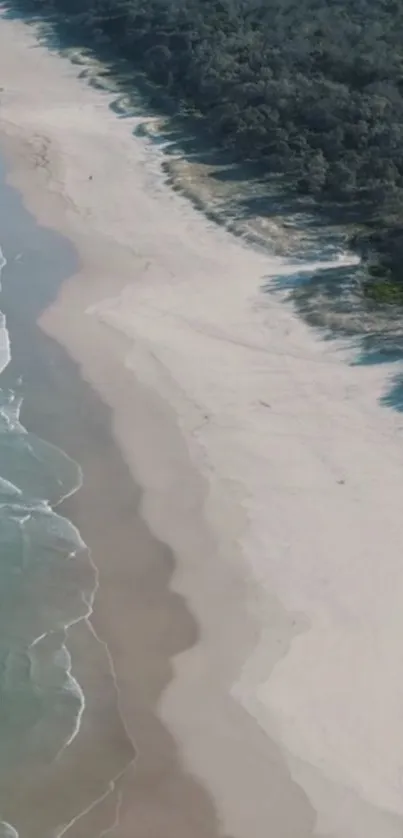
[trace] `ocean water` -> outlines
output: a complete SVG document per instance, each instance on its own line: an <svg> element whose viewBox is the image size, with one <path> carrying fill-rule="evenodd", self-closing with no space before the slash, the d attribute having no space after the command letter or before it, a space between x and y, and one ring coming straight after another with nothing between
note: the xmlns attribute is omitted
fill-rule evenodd
<svg viewBox="0 0 403 838"><path fill-rule="evenodd" d="M4 314L0 313L0 838L15 838L20 834L15 817L15 793L22 777L57 764L64 750L70 746L79 732L85 697L71 670L71 659L66 642L68 627L90 615L97 582L96 572L86 547L74 525L56 511L59 503L78 489L82 481L81 468L62 451L31 433L20 422L20 412L24 397L24 384L20 380L11 390L5 379L13 351ZM7 254L4 243L0 253L1 281L7 281ZM63 832L61 828L52 832L55 837Z"/></svg>

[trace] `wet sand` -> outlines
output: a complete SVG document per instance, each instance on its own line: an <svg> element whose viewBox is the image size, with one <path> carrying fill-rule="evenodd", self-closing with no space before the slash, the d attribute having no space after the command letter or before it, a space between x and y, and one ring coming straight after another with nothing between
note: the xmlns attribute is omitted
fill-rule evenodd
<svg viewBox="0 0 403 838"><path fill-rule="evenodd" d="M2 187L0 223L9 261L4 278L2 301L12 342L12 359L3 377L4 384L14 388L21 377L25 385L21 420L32 432L62 448L83 467L83 487L59 507L59 511L75 522L89 547L101 577L94 615L89 623L69 628L68 641L75 674L87 698L79 736L60 762L38 777L20 775L10 788L12 799L6 814L22 836L44 838L61 825L66 831L55 833L88 838L102 834L110 827L113 834L143 836L150 835L223 836L210 795L181 766L175 742L157 716L158 700L172 677L172 657L197 643L197 626L182 597L169 590L174 567L173 552L151 534L140 514L141 494L113 439L111 411L81 377L79 369L63 349L36 326L39 316L57 295L61 281L77 268L77 255L69 242L51 231L39 227L24 208L16 191Z"/></svg>
<svg viewBox="0 0 403 838"><path fill-rule="evenodd" d="M80 735L56 770L22 787L7 817L26 835L45 836L53 826L80 817L67 831L71 836L98 835L119 819L114 835L156 836L169 834L206 838L228 834L220 823L212 796L183 766L176 742L158 716L158 701L174 675L174 657L199 643L197 624L183 597L170 588L176 564L171 550L151 534L141 514L141 492L112 438L112 412L99 398L64 350L36 325L41 313L56 298L63 275L75 266L76 254L65 239L37 226L21 205L17 194L11 190L7 197L7 220L4 214L2 228L9 246L2 301L12 339L12 359L3 380L12 387L22 375L24 383L24 400L21 419L26 427L61 448L80 463L85 478L81 489L59 507L78 527L101 574L91 626L108 648L101 648L88 625L69 629L68 645L73 657L74 673L83 688L87 703ZM269 761L263 765L262 782L269 778L273 789L267 791L269 823L274 815L283 836L294 836L294 811L282 810L283 783L289 782L276 748L271 745ZM131 373L122 374L122 355L128 347L117 334L107 346L111 377L123 388L134 389ZM134 391L135 422L160 421L161 407L139 385ZM192 482L192 503L196 505L203 489ZM257 757L266 757L268 750L259 755L259 740L266 738L256 729ZM303 805L303 795L295 785L295 804ZM194 706L194 724L197 730L199 708ZM314 821L307 804L308 829ZM22 253L26 263L14 258ZM116 684L109 664L116 673Z"/></svg>
<svg viewBox="0 0 403 838"><path fill-rule="evenodd" d="M32 218L22 226L9 253L10 262L5 277L2 301L12 339L12 360L4 378L12 387L21 375L24 381L23 423L40 436L62 448L82 465L84 477L83 487L59 508L77 525L101 574L91 626L107 644L116 673L117 691L112 679L108 657L83 625L70 630L68 644L73 656L74 671L88 699L80 736L51 779L50 775L22 789L16 800L16 815L11 808L9 817L30 835L44 836L51 825L83 813L67 833L74 836L98 835L118 818L119 827L111 833L120 836L172 835L206 838L229 835L219 821L213 797L184 767L176 742L159 717L158 704L164 690L174 676L174 658L180 653L191 649L199 642L197 623L183 597L170 588L176 564L171 550L151 534L141 514L141 493L112 436L113 417L64 350L35 324L58 291L57 264L62 275L75 258L69 244L51 232L37 228ZM315 820L299 788L290 781L278 751L252 723L250 731L266 800L268 824L274 817L281 836L295 836L295 812L306 812L307 836ZM109 373L121 388L133 389L132 375L122 375L122 356L127 348L126 341L114 334L108 342ZM156 404L140 385L134 390L134 423L160 421L164 406ZM12 258L27 245L27 229L31 232L30 246L38 261L29 260L30 271ZM193 479L191 503L196 506L204 491ZM246 714L242 711L229 722L242 738L246 732L237 724ZM294 809L283 808L283 794L294 790ZM197 730L200 707L188 708ZM8 198L8 223L16 229ZM15 216L27 218L23 209L17 206ZM117 775L116 790L108 787ZM234 779L243 766L233 768Z"/></svg>
<svg viewBox="0 0 403 838"><path fill-rule="evenodd" d="M139 514L140 494L112 438L110 411L82 379L76 366L55 342L45 337L35 325L38 312L38 296L32 288L32 274L10 268L6 275L2 300L13 342L13 358L4 380L12 384L22 375L25 383L22 421L37 434L59 446L80 462L84 473L83 488L60 506L60 511L76 523L102 574L95 613L90 623L102 638L106 637L119 680L116 693L107 655L88 629L81 625L70 630L68 642L73 655L74 671L86 695L87 705L80 735L69 756L54 768L53 788L50 779L20 790L18 805L23 804L29 824L21 834L43 836L56 820L83 811L105 793L114 777L124 772L115 792L68 831L68 835L98 835L115 820L117 803L123 825L126 812L125 790L135 822L131 821L127 834L156 836L170 834L204 836L220 835L214 808L203 788L182 770L173 739L155 715L158 699L172 676L171 658L197 641L197 627L183 599L168 589L175 564L170 550L152 536ZM130 730L125 731L119 712L125 717L126 702L129 706ZM56 291L51 270L48 274L50 295ZM113 613L119 614L119 626L114 625ZM39 808L43 816L39 819L32 816ZM21 825L21 817L15 816L12 822ZM127 833L122 824L119 834Z"/></svg>

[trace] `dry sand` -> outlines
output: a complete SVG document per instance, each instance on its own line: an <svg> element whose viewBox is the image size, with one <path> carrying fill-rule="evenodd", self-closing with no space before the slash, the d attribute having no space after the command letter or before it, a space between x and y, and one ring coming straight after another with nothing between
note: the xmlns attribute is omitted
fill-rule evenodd
<svg viewBox="0 0 403 838"><path fill-rule="evenodd" d="M129 469L143 490L141 514L154 534L173 552L176 564L170 586L188 615L170 649L184 649L172 659L173 677L158 704L159 719L175 741L182 766L213 798L218 820L213 823L197 796L170 782L169 763L165 762L163 783L152 758L161 745L137 725L135 693L138 640L133 643L134 603L135 557L126 557L124 582L110 573L111 551L94 550L101 577L95 623L113 653L124 721L142 756L127 783L116 836L230 835L234 838L401 838L403 827L403 517L403 455L401 418L377 403L387 388L388 367L352 367L353 351L339 343L322 343L277 296L261 294L268 278L290 270L282 260L255 252L208 222L165 184L160 168L164 153L131 132L139 119L119 119L108 107L111 95L87 87L75 65L37 44L34 30L17 21L0 20L1 130L13 167L12 182L22 191L26 204L41 223L57 228L75 242L83 270L64 284L57 300L41 317L41 328L62 343L110 410L114 436ZM163 618L152 642L141 654L149 659L150 673L165 637ZM143 819L143 807L154 807L155 823ZM163 599L152 615L157 628L163 608Z"/></svg>

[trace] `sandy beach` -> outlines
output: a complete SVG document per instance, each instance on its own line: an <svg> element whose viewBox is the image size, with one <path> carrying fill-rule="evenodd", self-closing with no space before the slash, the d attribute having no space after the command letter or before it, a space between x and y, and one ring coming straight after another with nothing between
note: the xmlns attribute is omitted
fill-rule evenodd
<svg viewBox="0 0 403 838"><path fill-rule="evenodd" d="M121 119L108 107L113 97L79 79L80 68L38 42L35 27L0 16L0 144L10 168L9 180L39 224L61 232L76 248L77 269L38 318L44 345L41 369L48 370L40 432L84 465L84 486L67 506L90 548L100 579L91 628L104 643L111 669L103 676L109 687L112 675L118 696L103 753L103 783L107 785L106 753L112 752L110 779L123 772L116 792L94 816L84 815L62 834L146 838L252 838L402 838L403 822L402 516L403 456L401 415L381 406L379 399L388 392L390 367L354 365L356 348L340 341L325 341L302 322L278 294L262 293L270 280L293 269L282 259L253 249L209 221L166 184L162 170L163 150L132 132L145 116ZM91 636L71 636L71 644L93 658ZM98 734L86 731L78 750L86 761ZM100 695L103 660L88 688Z"/></svg>

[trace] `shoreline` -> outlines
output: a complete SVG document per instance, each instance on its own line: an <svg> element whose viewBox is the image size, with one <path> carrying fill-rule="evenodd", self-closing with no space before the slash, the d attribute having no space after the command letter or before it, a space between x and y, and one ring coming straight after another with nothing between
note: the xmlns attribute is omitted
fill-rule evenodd
<svg viewBox="0 0 403 838"><path fill-rule="evenodd" d="M87 448L95 430L100 433L103 424L105 424L104 434L108 433L111 420L108 415L110 410L105 403L90 407L86 406L87 398L90 402L94 395L85 397L85 393L93 388L84 381L80 387L80 396L77 395L77 384L75 380L69 385L68 380L77 379L78 371L71 372L70 367L77 367L77 363L64 357L64 350L52 339L43 334L38 338L29 340L31 348L37 343L37 351L32 356L26 378L29 388L36 392L31 404L29 391L24 397L22 416L24 423L31 429L62 449L79 463L84 470L84 483L78 493L66 499L61 505L60 511L73 521L94 555L94 560L101 577L101 581L90 622L103 641L107 643L114 662L119 659L121 652L120 624L117 637L110 635L110 619L104 620L111 607L111 584L107 577L110 558L104 544L107 537L105 530L103 510L97 518L95 525L93 519L88 524L88 513L90 509L90 520L94 514L93 507L97 500L97 489L99 484L103 485L116 468L107 461L96 465L97 476L92 481L90 472L94 466L95 455L88 457ZM164 757L165 743L170 737L162 721L156 717L152 724L161 729L159 734L153 732L148 721L146 725L141 715L144 711L140 706L140 722L137 718L140 729L145 725L146 735L139 738L137 724L133 727L133 695L136 689L135 682L139 674L137 667L134 672L134 681L119 689L120 701L124 698L121 709L124 723L129 729L129 737L138 751L133 764L133 770L128 769L128 778L125 771L122 778L124 786L129 786L130 805L128 826L124 823L121 830L116 831L116 835L132 834L133 824L138 809L146 808L144 817L150 817L154 835L158 835L159 822L161 817L161 836L166 834L167 825L170 817L173 822L169 829L174 830L176 835L188 836L190 829L192 838L211 838L215 835L226 836L230 834L224 827L220 827L207 796L202 790L198 791L198 785L183 767L183 779L181 779L181 770L178 764L179 781L175 777L176 771L172 755ZM143 665L147 674L151 676L151 691L153 691L155 677L157 677L158 693L168 686L175 676L176 664L173 669L173 655L177 660L177 655L193 649L198 640L194 617L186 616L187 608L183 595L173 590L168 590L168 578L166 593L161 592L161 602L155 606L152 611L156 620L156 629L149 626L148 632L151 637L158 631L152 642L155 657L156 643L160 645L164 634L163 650L166 644L166 630L169 626L163 629L159 613L170 613L169 623L174 623L170 628L173 633L173 639L180 642L180 648L173 650L168 648L169 672L165 674L163 684L160 683L165 666L158 676L158 661L151 661ZM279 764L278 770L279 774L275 784L276 795L288 780L281 765L281 759L276 754L276 750L267 740L267 746L262 748L260 740L265 738L252 722L250 735L257 755L262 760L256 767L256 776L261 772L261 796L267 798L267 790L264 785L267 780L264 756L269 754L268 764L270 773L278 760ZM26 330L31 321L34 330L34 319L28 310L35 298L28 295L28 308L24 313L19 329L13 324L12 309L20 318L21 301L21 290L10 283L5 290L3 298L13 334L17 333L16 347L19 343L18 332L22 324L25 332L22 342L23 352L27 341ZM140 566L134 573L124 561L120 569L125 583L129 572L128 580L131 585L135 585L136 575L140 575L140 582L143 588L137 607L140 613L139 622L143 633L145 628L142 616L142 600L145 594L147 599L147 579L150 575L148 583L151 587L151 596L155 584L157 595L159 588L158 577L166 577L167 570L152 570L151 575ZM116 366L108 371L110 380L117 381L122 386L121 376L122 352L127 350L127 341L113 331L108 339L107 355L110 363ZM144 753L145 769L146 775L151 769L151 777L155 776L155 783L160 773L164 776L166 760L169 766L168 780L173 789L163 790L162 801L155 794L151 783L151 789L144 788L140 763L140 771L138 775L138 762ZM166 407L161 403L153 404L153 397L147 392L142 393L143 387L138 383L134 394L136 398L141 397L144 402L144 415L140 419L140 424L143 428L152 420L155 413L166 412ZM120 493L117 485L112 494L117 498L114 516L120 520L119 503L123 505L123 525L127 514L126 507L131 505L127 498L129 492L135 490L135 484L126 485L122 498L122 476L119 479ZM72 645L73 663L76 656L81 659L80 645L88 643L82 635L82 627L77 627L72 636L70 632L68 644L70 650ZM278 815L280 822L285 822L286 826L282 826L285 835L293 836L295 812L289 813L280 811ZM59 415L60 408L55 409L54 404L66 407L65 387L71 386L73 392L72 413ZM140 517L134 523L135 535L130 537L123 535L123 542L138 543L144 541L141 531L143 526ZM14 351L9 373L11 377L15 376L14 368L27 370L24 355L20 358L18 352ZM193 483L192 489L197 501L197 495L203 496L203 488L195 486L193 475L189 474L185 479ZM102 458L105 458L106 440L102 442L98 441L95 446L97 454L102 446ZM112 520L112 532L116 533L116 527L113 522L113 515L108 514L105 519L108 527ZM95 425L93 416L98 416L100 410L107 415L104 423L97 418ZM153 766L149 767L148 751L151 746L153 753ZM232 713L231 725L236 729L239 719ZM84 670L80 661L78 679L82 683ZM168 559L169 576L173 574L173 559ZM163 817L158 816L155 824L155 811L162 807ZM83 413L76 420L77 400ZM122 608L123 601L115 601L115 612ZM118 683L128 679L121 672L117 675ZM311 834L311 825L315 819L309 814L309 828L306 834ZM128 604L123 610L136 609L135 597L132 605ZM206 551L215 549L207 539L205 545ZM146 545L144 552L150 562L150 547ZM133 386L133 380L130 374L127 380L127 387ZM263 818L260 825L263 834L267 821ZM123 596L121 585L118 581L118 593L121 600ZM160 766L154 763L156 755L163 760ZM187 458L186 451L179 451L180 455L186 462ZM168 556L171 552L161 544L161 548ZM47 376L52 380L44 386L43 380ZM190 802L189 808L182 803L187 797ZM169 444L175 443L175 436L170 435ZM225 575L221 584L225 585L229 579ZM272 801L269 801L267 816L272 808ZM190 701L188 711L192 716L193 710ZM245 642L245 636L239 636L239 642ZM136 798L136 784L140 785L137 793L140 799ZM181 450L182 444L178 438L176 443ZM149 807L144 804L150 794ZM144 828L140 827L138 835L142 836ZM116 588L116 583L112 577L112 588ZM142 652L140 648L140 655L147 654L147 648ZM140 647L144 645L144 638L142 634ZM191 643L185 640L186 636L191 636ZM133 506L133 513L138 505L137 500ZM296 788L297 804L300 793ZM174 753L172 744L168 754ZM252 799L249 805L252 809L254 804ZM162 743L156 748L157 739ZM80 425L84 425L84 432L80 430ZM135 702L136 716L139 712ZM38 389L42 397L38 399ZM133 598L133 588L129 597ZM186 630L186 622L191 626ZM304 805L302 794L300 803ZM136 414L138 410L138 403L135 407ZM129 646L133 647L132 637ZM147 700L147 713L150 696ZM135 621L130 628L134 630ZM128 726L128 717L132 721ZM168 418L168 425L173 421ZM63 293L63 282L60 291ZM123 803L126 796L123 792ZM152 535L152 543L156 539ZM147 822L144 829L149 828ZM191 469L186 464L184 468ZM248 821L251 816L247 813ZM113 548L109 544L111 553ZM109 623L105 629L105 622ZM192 671L189 678L193 678ZM154 676L153 670L157 667ZM199 804L198 795L201 799ZM15 149L15 139L13 143Z"/></svg>
<svg viewBox="0 0 403 838"><path fill-rule="evenodd" d="M68 657L66 676L82 700L76 720L76 727L71 729L52 763L37 764L34 778L30 770L25 776L23 765L18 771L18 777L10 776L9 798L5 799L2 785L1 805L3 818L5 805L10 822L18 826L18 835L36 836L74 834L83 826L87 831L92 817L100 832L108 823L113 823L120 778L136 756L119 711L119 698L115 676L106 645L95 634L91 625L92 597L98 588L97 570L74 522L82 548L76 569L85 574L90 571L95 586L88 602L88 614L66 623L60 631L63 638L61 649ZM44 339L36 325L36 318L49 293L74 264L72 246L67 241L36 225L34 220L23 207L19 193L4 184L5 170L0 159L1 192L0 223L3 243L9 256L9 262L4 264L5 269L0 307L7 310L7 324L12 350L2 376L2 387L24 392L20 417L26 430L30 433L37 431L39 439L46 439L45 426L54 424L53 400L56 394L48 389L49 364L62 374L57 354L47 350ZM49 510L66 517L69 524L68 508L83 486L81 479L62 496L48 500ZM64 458L69 459L62 449L63 439L51 432L54 444ZM62 412L64 403L63 390L59 393L58 408ZM66 386L71 378L74 390L74 377L70 374L62 379ZM29 267L23 263L29 253ZM29 647L35 646L40 636ZM71 458L75 469L78 464ZM32 294L32 281L36 287Z"/></svg>
<svg viewBox="0 0 403 838"><path fill-rule="evenodd" d="M402 823L397 742L403 725L388 661L399 659L399 627L393 619L403 585L399 545L403 544L398 501L403 461L399 419L375 404L385 384L385 370L353 368L346 346L326 347L280 301L261 297L264 282L290 269L284 261L254 252L204 220L163 182L159 159L146 140L131 135L136 119L119 122L108 109L108 94L87 88L70 62L36 45L34 29L0 18L0 69L8 83L1 99L2 143L11 168L11 180L40 224L56 229L73 242L81 261L40 316L49 399L69 381L69 363L91 387L94 401L77 400L78 384L73 384L74 408L65 423L56 406L50 409L46 438L59 433L61 447L82 465L92 433L95 439L81 492L68 502L69 513L92 551L101 577L93 621L112 654L121 696L123 719L141 754L121 803L116 836L145 835L153 809L153 835L267 837L268 828L279 838L376 838L400 837ZM119 530L123 546L144 544L143 562L125 560L118 574L110 562L117 549L109 531L111 511L98 508L98 493L111 477L115 482L114 536ZM130 488L128 504L118 498L120 479L109 462L104 425L110 426ZM142 712L155 705L160 731L146 724L139 744L139 701ZM133 630L144 619L149 631L147 648ZM134 663L141 660L148 677L139 689ZM146 527L153 531L152 551L144 542ZM37 419L41 434L46 424L39 404ZM136 483L142 487L142 498L131 494ZM182 792L190 785L186 810ZM155 788L162 815L155 812ZM386 551L380 576L379 558Z"/></svg>
<svg viewBox="0 0 403 838"><path fill-rule="evenodd" d="M194 622L180 597L168 591L169 577L173 571L173 560L168 549L149 534L137 511L140 493L111 437L109 408L99 400L89 384L83 381L75 364L55 341L41 333L35 322L40 308L44 305L46 293L40 294L40 302L27 286L27 272L16 273L4 286L2 299L13 340L13 354L4 379L11 384L23 373L26 385L21 418L28 428L63 450L79 462L84 471L84 484L58 505L57 510L75 523L100 565L96 570L104 575L114 549L122 550L122 560L112 568L112 579L105 584L106 602L97 609L97 599L103 600L103 592L98 587L94 611L89 617L69 627L67 641L73 662L73 670L90 704L84 711L84 723L75 743L66 750L67 762L55 776L53 794L65 793L64 781L73 790L78 781L72 775L72 767L77 771L77 758L84 760L84 788L87 774L95 765L88 766L89 752L95 745L94 735L102 741L97 746L98 759L105 764L100 776L112 768L111 756L118 750L129 753L129 763L103 779L101 793L92 801L87 814L85 805L67 830L69 835L97 835L120 821L119 835L132 834L133 825L120 822L125 813L126 796L134 807L138 821L135 834L165 835L168 828L186 836L194 818L201 820L191 834L203 836L223 835L215 824L214 810L202 788L180 768L173 741L153 712L155 700L172 676L170 661L179 638L185 647L197 638ZM122 654L120 636L105 638L105 613L115 604L117 612L123 603L113 603L113 597L124 598L126 579L131 586L140 583L140 595L149 599L150 617L146 619L138 602L139 617L127 626L135 635L129 638L133 654L133 679L150 678L150 683L133 702L128 716L136 715L136 725L128 733L122 706L122 671L118 680L108 642L113 646L118 661ZM163 646L150 667L141 646L147 640L155 646L165 622L172 637ZM143 789L148 773L160 784L168 765L172 793L158 795ZM133 569L129 568L123 552L134 543L141 556ZM140 750L130 757L130 744L135 738L153 748L152 757ZM32 806L38 808L38 794L49 794L49 787L40 790L34 783ZM192 807L183 806L183 812L176 812L172 796L179 802L188 797ZM125 729L119 732L119 719L114 719L116 697ZM162 624L152 629L152 614L161 610ZM134 609L138 595L134 587L129 593ZM113 508L96 510L97 505L107 501ZM105 747L103 727L110 729ZM52 275L50 271L47 293L51 291ZM140 647L136 647L136 634L140 636ZM94 670L93 658L100 658ZM111 695L100 699L105 690ZM93 786L101 781L96 775ZM111 540L118 536L116 546ZM122 580L114 578L121 572Z"/></svg>
<svg viewBox="0 0 403 838"><path fill-rule="evenodd" d="M89 524L87 519L93 517L100 474L92 482L85 464L87 456L85 449L76 448L82 432L75 428L76 400L73 414L63 418L52 405L58 403L59 373L64 390L60 394L60 403L65 405L65 385L72 373L66 373L66 367L75 366L82 378L80 346L77 356L70 346L70 361L64 361L60 325L52 312L50 329L44 321L70 282L67 278L60 286L39 288L39 297L28 295L21 308L21 291L10 285L3 297L5 310L10 319L10 303L24 332L23 346L26 342L26 328L38 318L43 333L36 345L54 348L39 351L43 358L33 355L26 381L38 388L45 373L51 377L52 384L42 389L43 400L35 396L36 407L29 403L29 393L24 398L22 417L28 427L60 447L84 469L85 481L79 492L65 501L60 509L76 524L91 551L101 579L91 623L111 653L119 689L122 719L137 752L132 770L122 773L123 791L118 803L120 823L113 833L120 836L144 835L151 829L154 836L171 834L204 838L242 836L254 825L256 835L265 835L268 822L273 821L287 838L294 836L296 819L301 830L303 816L305 824L303 835L311 835L315 818L304 796L289 777L278 750L247 715L223 694L224 707L216 706L217 721L209 710L201 724L212 724L212 729L203 731L203 736L216 738L215 725L223 723L222 740L234 736L234 753L214 755L215 765L210 766L211 755L203 746L202 760L195 777L192 768L192 742L189 755L186 751L186 741L171 733L162 713L152 716L152 721L144 721L154 706L156 687L161 695L174 680L178 680L179 661L198 644L195 617L190 615L180 585L172 586L166 578L166 591L159 594L159 587L167 574L167 569L144 571L141 564L133 574L124 562L120 570L123 580L134 586L138 574L142 586L149 584L151 596L160 598L151 612L156 625L149 625L148 632L152 642L153 656L143 667L151 683L146 688L146 707L133 700L136 690L137 668L130 676L116 665L123 653L123 662L133 655L133 640L123 645L121 615L115 627L109 616L111 609L118 615L125 593L119 580L109 579L110 556L105 556L104 543L107 539L103 514ZM102 349L102 362L108 363L107 382L133 391L133 400L140 399L142 414L139 420L139 401L124 405L124 417L138 424L139 439L151 422L150 449L155 447L155 432L167 431L162 458L161 475L163 479L173 447L175 451L174 467L191 491L192 503L189 508L189 497L180 497L185 509L172 510L178 517L184 512L189 518L185 535L192 542L179 548L191 550L194 541L193 526L199 543L193 559L203 561L203 549L214 557L216 550L212 536L202 521L198 522L197 506L202 509L205 492L202 479L194 470L170 408L140 381L135 384L132 374L124 371L126 354L131 345L124 336L93 324L92 346ZM57 194L49 194L49 173L58 167L57 153L53 162L45 156L42 139L36 135L32 144L20 135L7 132L3 132L0 140L5 157L11 165L7 179L22 197L25 205L45 228L52 228L66 235L65 215L70 206ZM80 253L79 273L72 276L73 283L82 276L99 291L98 271L103 277L107 265L112 268L115 258L131 272L133 261L133 252L126 253L111 241L97 238L94 259L93 240L87 243L77 230L66 233ZM89 338L85 310L79 300L80 311L63 307L60 311L67 336L70 330ZM98 419L93 423L100 408L109 414L110 391L98 408L84 409L84 435L87 445L94 430L100 431ZM229 663L233 666L230 644L235 641L242 649L247 638L243 625L236 627L236 613L224 632L231 637L226 648ZM252 773L255 797L261 801L261 811L256 818L254 797L244 802L240 796L235 807L234 780L240 794L244 783ZM158 539L160 522L153 520L153 509L134 519L136 539L123 536L124 542L144 542L142 518L151 519ZM67 639L74 666L76 657L81 658L80 647L87 642L80 629ZM182 696L179 688L178 708L186 720L194 718L193 696ZM200 677L205 653L201 647L201 660L196 659L193 667L185 663L184 669L193 691L193 676ZM216 579L212 577L206 582L214 587L219 582L223 593L231 577L224 572ZM289 783L293 802L291 810L282 809L280 802ZM242 765L245 744L249 745L257 766ZM138 604L140 631L145 632L142 597L148 592L145 586ZM243 581L234 574L230 585L242 596ZM9 375L20 362L20 369L26 369L26 362L14 353ZM116 496L123 508L123 525L127 514L127 502L121 498L116 486ZM201 591L203 600L208 594L217 597L217 614L220 608L219 596L213 590ZM78 678L86 693L83 665L80 661ZM225 680L226 672L222 659L222 673L217 670L217 691L221 687L219 675ZM148 652L141 634L140 650L136 654L147 657ZM94 379L85 375L84 386L92 391ZM134 600L123 607L124 619L135 605ZM162 533L161 549L165 556L170 555L171 549L164 546ZM95 379L97 391L103 395L102 386L105 382ZM105 480L109 475L107 461L101 468ZM156 650L162 642L163 665ZM137 621L130 620L127 631L133 631ZM170 558L168 576L173 575L174 565ZM80 406L86 402L83 391L78 400ZM266 794L268 779L273 787L270 795ZM145 546L144 554L150 561L150 547ZM145 489L149 491L146 474L142 473ZM114 435L122 447L122 437L115 430ZM126 462L131 464L132 481L135 470L128 455ZM232 776L223 771L223 765L229 770L232 762ZM107 418L106 424L113 427L113 418ZM18 328L11 323L11 331L18 334ZM152 456L154 469L157 465L154 450ZM180 747L182 758L173 756ZM121 518L118 505L114 518ZM43 203L37 204L37 197L44 197ZM76 384L72 390L77 401ZM156 470L151 477L160 479ZM213 635L208 644L217 642ZM201 711L196 700L196 713ZM81 328L78 319L80 315L83 321ZM109 514L105 523L112 523ZM179 533L180 523L174 521ZM83 829L88 824L84 816ZM83 497L87 488L88 500ZM224 721L229 708L229 719ZM157 487L157 500L161 490ZM168 626L163 627L168 616Z"/></svg>
<svg viewBox="0 0 403 838"><path fill-rule="evenodd" d="M278 749L228 693L228 687L259 633L258 624L253 612L260 597L253 579L245 580L234 540L230 542L232 567L225 556L220 568L220 549L202 511L207 493L203 478L193 465L170 404L138 375L136 383L126 361L131 344L123 334L106 328L85 313L95 291L98 297L125 286L134 269L144 270L144 261L120 242L94 235L87 239L80 231L81 219L56 187L63 163L56 144L51 150L37 132L30 143L3 120L2 148L11 165L10 183L22 194L25 205L42 225L61 231L72 240L79 253L82 270L61 286L57 297L38 318L41 329L67 348L71 357L81 370L83 357L90 363L84 374L106 405L119 401L123 410L111 421L115 439L130 469L145 493L141 514L156 537L173 548L178 561L173 599L180 604L189 591L196 596L192 604L193 620L202 617L206 643L196 645L194 659L188 661L183 649L175 653L169 689L163 695L172 694L174 710L189 729L188 742L161 710L158 715L165 728L171 731L180 749L185 772L195 776L215 801L217 826L190 793L190 806L183 808L183 798L172 777L174 804L168 804L162 829L165 836L169 815L175 820L170 830L187 838L210 838L214 835L243 836L253 827L256 838L265 837L268 822L289 838L293 838L297 823L301 838L312 835L315 816L302 790L292 781ZM97 614L104 589L107 603L111 596L107 586L102 583L103 570L93 548L94 533L87 535L85 525L69 507L69 514L93 552L101 580L95 607L95 626L101 637L106 637L105 625L98 627ZM204 698L197 684L205 669L213 672L217 684L207 685ZM229 583L233 591L235 603L226 605L226 620L220 623L221 599L226 597ZM132 684L122 711L126 726L130 729ZM90 346L102 350L101 367L94 363ZM137 429L138 450L132 451L132 432L126 423ZM74 301L75 284L83 280L83 296ZM190 578L185 579L185 590L180 579L191 557ZM64 294L70 287L73 291L72 303L65 305ZM215 687L213 711L209 708L211 685ZM208 572L200 573L206 554L209 558ZM128 823L132 832L139 800ZM57 443L69 454L66 436ZM253 795L241 796L248 785L253 786ZM109 635L106 640L115 661L113 644ZM82 465L82 458L76 450L70 454ZM289 806L282 807L283 795L289 795ZM115 263L119 264L120 278L114 277ZM252 606L241 609L246 596ZM78 70L65 62L74 77ZM200 422L198 408L191 420ZM214 605L211 623L209 597ZM155 445L162 431L162 446ZM145 450L151 460L142 462ZM134 744L140 748L134 728ZM75 500L82 502L83 489ZM244 761L246 747L251 755ZM45 438L53 439L49 428ZM167 509L167 497L174 501ZM178 684L178 696L171 686ZM195 726L195 712L201 713ZM222 750L221 741L227 746L227 752ZM74 333L74 346L68 339ZM151 807L157 803L151 794ZM217 506L219 498L209 500ZM225 242L228 234L220 232ZM169 481L175 492L170 494ZM187 211L187 200L181 202ZM83 84L83 92L91 94Z"/></svg>

